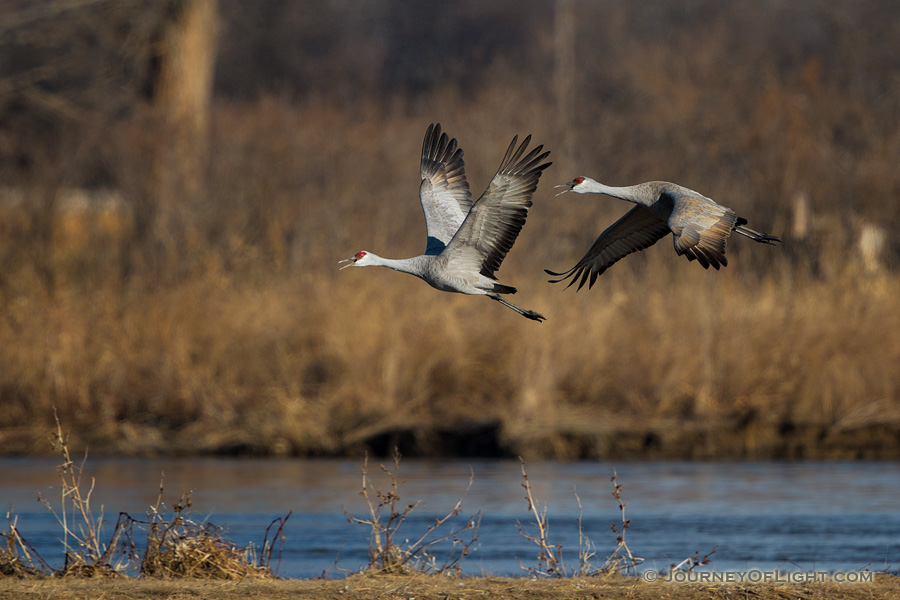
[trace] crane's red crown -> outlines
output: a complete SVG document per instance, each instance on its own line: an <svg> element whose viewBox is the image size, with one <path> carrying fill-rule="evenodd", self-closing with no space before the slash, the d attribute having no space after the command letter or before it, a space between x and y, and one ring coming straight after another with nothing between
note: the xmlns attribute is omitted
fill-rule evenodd
<svg viewBox="0 0 900 600"><path fill-rule="evenodd" d="M574 179L572 183L574 184L572 185L577 185L581 184L584 180L586 178L579 176Z"/></svg>
<svg viewBox="0 0 900 600"><path fill-rule="evenodd" d="M364 257L367 253L363 251L362 251L355 253L354 260L356 260L357 261Z"/></svg>

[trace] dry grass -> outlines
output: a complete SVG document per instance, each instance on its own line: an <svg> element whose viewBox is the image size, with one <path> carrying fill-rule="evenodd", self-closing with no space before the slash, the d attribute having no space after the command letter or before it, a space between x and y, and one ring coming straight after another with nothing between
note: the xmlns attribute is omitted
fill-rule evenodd
<svg viewBox="0 0 900 600"><path fill-rule="evenodd" d="M256 560L253 545L243 548L226 540L221 530L210 523L196 522L182 513L191 506L190 493L183 493L181 499L171 507L174 517L167 517L160 490L160 500L151 508L148 522L138 522L128 518L129 532L133 531L133 525L142 524L146 529L146 540L140 544L136 544L132 533L128 550L131 555L139 558L138 573L144 577L169 578L190 578L243 581L243 580L275 577L268 564L271 553Z"/></svg>
<svg viewBox="0 0 900 600"><path fill-rule="evenodd" d="M105 580L32 580L0 579L0 595L21 599L63 597L75 600L114 597L126 600L141 600L165 597L213 597L228 600L265 597L275 600L302 598L336 600L377 598L439 600L454 598L465 600L489 597L517 599L583 599L600 598L640 600L667 598L674 600L733 600L781 600L785 598L867 600L894 599L900 590L896 576L878 576L872 584L819 583L782 585L763 584L757 585L649 584L637 580L613 577L542 579L484 577L464 579L419 575L357 576L343 580L271 580L240 582L227 582L192 580L155 580L133 579Z"/></svg>
<svg viewBox="0 0 900 600"><path fill-rule="evenodd" d="M46 163L49 183L22 186L20 204L0 204L0 396L0 452L37 452L41 429L52 423L54 406L94 453L360 454L384 432L459 430L472 423L499 423L498 444L508 455L578 457L634 455L886 457L900 454L889 432L900 428L900 337L884 333L900 329L900 283L889 223L898 220L899 83L885 67L895 50L881 35L864 44L850 34L834 44L783 33L793 19L886 26L897 21L896 11L842 9L812 1L797 15L776 3L759 11L698 1L661 36L625 3L585 5L582 23L598 23L601 35L578 32L580 73L574 100L576 124L563 128L553 120L554 102L502 60L491 66L489 84L465 94L451 85L409 98L399 95L337 103L325 90L296 100L281 95L215 103L208 201L185 199L177 268L159 268L151 248L134 247L137 196L146 192L140 150L165 141L134 125L110 124L103 155L121 200L102 209L64 210L64 198L82 163ZM549 316L539 327L483 299L442 294L405 275L337 268L337 261L365 248L393 258L421 253L424 233L415 173L424 128L435 119L460 140L473 192L483 190L512 134L530 133L554 153L523 232L498 275L519 288L518 302ZM781 249L732 240L727 269L710 273L675 256L667 240L615 266L588 292L547 285L541 269L568 267L626 206L609 198L552 197L551 184L589 174L612 184L670 178L695 188L745 214L753 226L785 237ZM889 234L881 254L860 250L862 231ZM38 206L51 206L50 219L40 220Z"/></svg>
<svg viewBox="0 0 900 600"><path fill-rule="evenodd" d="M290 515L272 522L260 550L251 544L243 548L226 540L221 529L206 521L198 522L185 512L191 507L191 492L182 492L181 498L169 509L163 501L164 489L161 484L157 503L149 508L146 521L121 512L111 532L104 525L104 506L98 509L90 504L95 481L82 481L83 465L72 461L66 437L57 419L52 446L64 461L57 469L60 493L58 503L39 495L39 499L55 517L62 533L64 563L58 567L50 565L21 534L11 510L8 514L8 528L0 534L5 543L0 548L0 577L37 578L52 576L66 578L116 577L134 575L150 578L195 578L239 581L275 577L269 566L277 542L283 538L283 528Z"/></svg>

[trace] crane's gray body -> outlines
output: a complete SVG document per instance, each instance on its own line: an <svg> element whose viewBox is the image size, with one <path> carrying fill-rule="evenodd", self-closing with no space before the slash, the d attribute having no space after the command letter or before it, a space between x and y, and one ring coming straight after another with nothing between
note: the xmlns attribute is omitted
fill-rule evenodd
<svg viewBox="0 0 900 600"><path fill-rule="evenodd" d="M777 237L754 231L746 227L747 220L737 216L732 210L693 190L670 182L653 181L625 187L611 187L586 177L580 177L562 186L579 193L599 193L636 203L635 207L601 233L585 256L572 268L562 273L546 272L561 278L551 281L556 282L571 278L569 285L579 282L578 290L588 281L591 288L599 275L623 257L648 247L672 232L676 254L698 261L704 268L726 266L725 247L731 232L735 231L758 242L771 244L780 241Z"/></svg>
<svg viewBox="0 0 900 600"><path fill-rule="evenodd" d="M428 128L424 139L420 167L421 178L419 195L426 221L427 237L425 254L407 259L385 259L369 252L360 252L350 260L354 266L383 266L419 277L438 290L474 295L486 295L530 319L541 321L544 317L533 311L521 309L498 295L516 293L516 288L497 283L495 273L513 244L525 222L541 174L551 163L542 162L550 154L538 146L526 154L530 135L516 149L517 137L512 140L498 170L485 192L473 203L464 170L463 154L456 141L441 133L440 124Z"/></svg>

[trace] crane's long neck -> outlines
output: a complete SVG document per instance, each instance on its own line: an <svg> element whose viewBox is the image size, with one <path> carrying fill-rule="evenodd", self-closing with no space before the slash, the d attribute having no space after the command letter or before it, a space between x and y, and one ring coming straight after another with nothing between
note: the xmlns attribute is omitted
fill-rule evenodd
<svg viewBox="0 0 900 600"><path fill-rule="evenodd" d="M411 258L401 259L390 259L378 256L368 252L368 260L366 266L380 266L389 268L398 271L422 277L425 271L427 259L433 258L428 256L419 256Z"/></svg>
<svg viewBox="0 0 900 600"><path fill-rule="evenodd" d="M643 205L648 206L653 202L645 196L647 195L640 193L643 191L641 186L631 186L619 187L609 186L590 179L586 179L581 186L584 192L597 193L605 194L613 197Z"/></svg>

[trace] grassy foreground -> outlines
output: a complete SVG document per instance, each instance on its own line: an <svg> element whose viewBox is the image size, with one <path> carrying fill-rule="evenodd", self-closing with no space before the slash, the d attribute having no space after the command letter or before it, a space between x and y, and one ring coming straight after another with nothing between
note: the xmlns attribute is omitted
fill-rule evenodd
<svg viewBox="0 0 900 600"><path fill-rule="evenodd" d="M742 599L763 600L783 600L787 598L866 600L896 598L900 591L900 580L891 576L879 576L872 584L847 584L823 583L772 585L718 585L651 583L617 577L601 578L576 578L555 580L483 577L459 579L435 576L357 576L342 580L312 580L227 582L187 580L101 579L58 579L30 580L0 579L0 598L85 600L103 598L116 598L120 600L144 600L166 598L217 598L223 600L253 598L276 600L290 598L343 599L357 600L376 598L430 600L498 598L517 599L591 599L598 598L644 600Z"/></svg>

